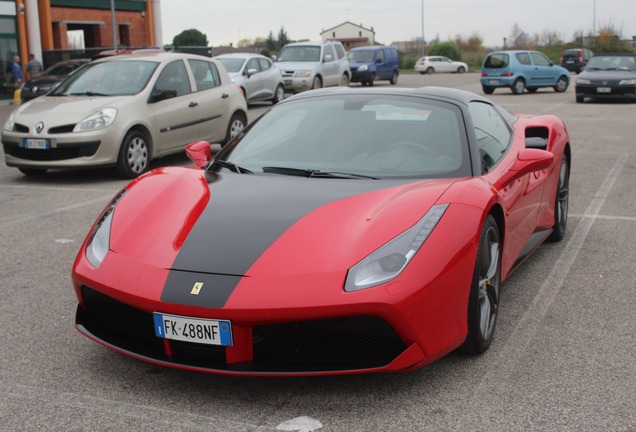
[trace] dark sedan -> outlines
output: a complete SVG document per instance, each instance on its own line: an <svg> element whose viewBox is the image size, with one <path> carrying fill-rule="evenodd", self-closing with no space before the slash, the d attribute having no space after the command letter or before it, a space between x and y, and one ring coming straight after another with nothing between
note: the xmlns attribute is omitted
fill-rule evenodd
<svg viewBox="0 0 636 432"><path fill-rule="evenodd" d="M577 78L575 87L576 91L576 101L580 103L584 102L585 98L602 99L621 99L636 100L636 55L632 54L601 54L593 57L582 72Z"/></svg>
<svg viewBox="0 0 636 432"><path fill-rule="evenodd" d="M21 101L22 103L43 95L56 88L66 77L79 68L90 61L90 59L73 59L59 62L47 69L38 77L26 82L22 88L21 93Z"/></svg>

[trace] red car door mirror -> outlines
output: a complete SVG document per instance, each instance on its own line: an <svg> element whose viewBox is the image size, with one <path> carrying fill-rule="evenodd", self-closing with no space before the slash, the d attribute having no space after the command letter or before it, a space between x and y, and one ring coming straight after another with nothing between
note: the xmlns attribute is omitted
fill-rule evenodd
<svg viewBox="0 0 636 432"><path fill-rule="evenodd" d="M211 148L209 143L205 141L199 141L188 145L185 150L188 157L190 159L195 163L197 167L201 168L207 164L210 161L212 154Z"/></svg>

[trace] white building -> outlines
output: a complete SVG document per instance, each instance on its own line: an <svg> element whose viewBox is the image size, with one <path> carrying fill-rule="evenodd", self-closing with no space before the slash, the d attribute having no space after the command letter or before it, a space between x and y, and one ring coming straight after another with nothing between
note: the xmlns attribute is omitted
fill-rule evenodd
<svg viewBox="0 0 636 432"><path fill-rule="evenodd" d="M334 40L341 41L346 50L359 46L364 46L375 45L375 33L372 27L370 29L366 28L361 25L357 25L347 21L334 27L321 31L321 37L323 41Z"/></svg>

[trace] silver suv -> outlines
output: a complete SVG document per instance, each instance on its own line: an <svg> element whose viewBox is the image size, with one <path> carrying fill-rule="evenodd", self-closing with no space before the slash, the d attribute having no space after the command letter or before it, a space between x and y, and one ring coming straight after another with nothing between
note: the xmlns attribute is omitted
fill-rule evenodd
<svg viewBox="0 0 636 432"><path fill-rule="evenodd" d="M333 86L348 86L351 74L350 67L344 48L340 42L330 41L326 42L305 42L291 43L284 46L280 52L275 66L281 70L284 80L285 90L296 93L311 89Z"/></svg>

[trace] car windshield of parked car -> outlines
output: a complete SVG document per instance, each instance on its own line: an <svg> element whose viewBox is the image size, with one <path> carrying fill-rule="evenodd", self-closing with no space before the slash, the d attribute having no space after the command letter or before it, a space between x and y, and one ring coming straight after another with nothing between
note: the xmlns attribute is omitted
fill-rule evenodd
<svg viewBox="0 0 636 432"><path fill-rule="evenodd" d="M289 46L284 48L280 53L278 60L280 62L316 62L320 61L320 47L316 46Z"/></svg>
<svg viewBox="0 0 636 432"><path fill-rule="evenodd" d="M82 66L82 63L60 63L55 65L44 71L43 75L54 76L65 76L70 74L74 70Z"/></svg>
<svg viewBox="0 0 636 432"><path fill-rule="evenodd" d="M586 70L593 70L636 71L636 57L630 56L611 56L595 55L588 63Z"/></svg>
<svg viewBox="0 0 636 432"><path fill-rule="evenodd" d="M244 58L230 57L217 58L223 65L228 73L238 73L241 69L246 59Z"/></svg>
<svg viewBox="0 0 636 432"><path fill-rule="evenodd" d="M460 109L456 105L431 99L385 95L353 95L349 94L296 100L279 104L255 123L235 145L228 148L222 158L254 173L272 173L311 177L370 178L378 179L397 178L435 178L468 176L471 172L468 154L468 145Z"/></svg>
<svg viewBox="0 0 636 432"><path fill-rule="evenodd" d="M350 51L347 55L349 62L353 63L355 62L366 63L373 62L374 58L374 51L368 50L360 50L358 51Z"/></svg>
<svg viewBox="0 0 636 432"><path fill-rule="evenodd" d="M110 96L133 95L138 93L145 88L158 65L158 62L142 61L111 61L105 62L91 63L70 76L48 96Z"/></svg>

